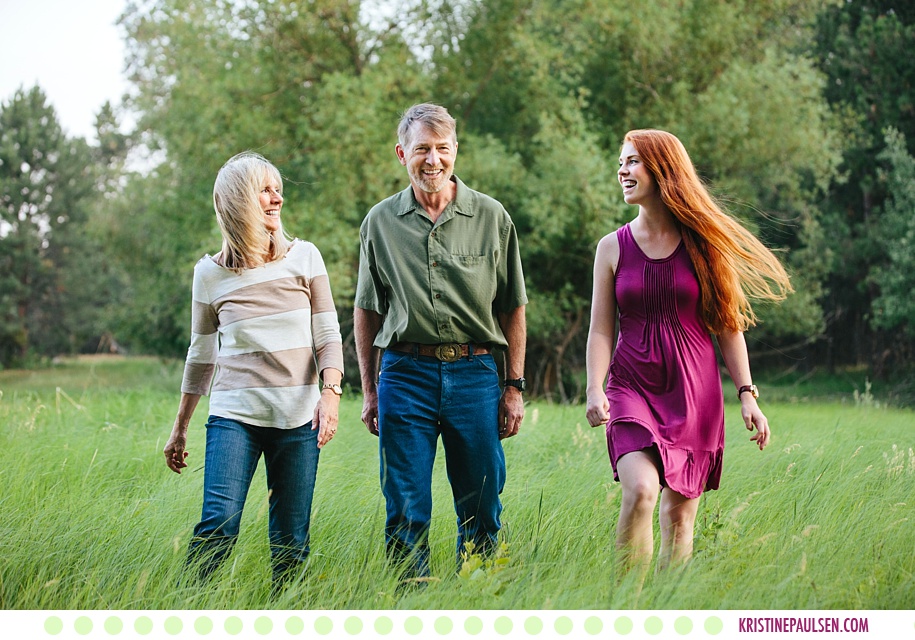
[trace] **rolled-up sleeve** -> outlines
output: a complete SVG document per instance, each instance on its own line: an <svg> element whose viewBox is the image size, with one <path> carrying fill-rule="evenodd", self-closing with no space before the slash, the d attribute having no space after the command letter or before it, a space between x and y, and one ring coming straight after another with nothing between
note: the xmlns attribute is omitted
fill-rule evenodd
<svg viewBox="0 0 915 640"><path fill-rule="evenodd" d="M497 290L494 307L497 312L505 313L527 304L528 300L525 287L519 243L515 227L507 214L505 214L506 221L501 231L501 245L502 257L497 266Z"/></svg>
<svg viewBox="0 0 915 640"><path fill-rule="evenodd" d="M368 216L363 223L360 235L360 248L358 274L355 301L355 307L373 311L381 315L385 315L385 302L383 298L384 287L379 276L372 245L372 240L368 237L369 233L368 226L371 222Z"/></svg>

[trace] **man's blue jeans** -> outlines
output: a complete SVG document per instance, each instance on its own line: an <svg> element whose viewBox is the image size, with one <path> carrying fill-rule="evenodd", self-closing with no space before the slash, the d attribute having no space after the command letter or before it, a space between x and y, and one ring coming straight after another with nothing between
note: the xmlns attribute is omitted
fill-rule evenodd
<svg viewBox="0 0 915 640"><path fill-rule="evenodd" d="M442 436L448 477L451 485L458 525L457 548L458 562L465 541L472 541L478 553L494 548L501 525L500 518L502 507L499 497L505 482L505 459L498 432L498 410L501 393L496 365L491 355L473 355L448 364L433 358L388 350L383 354L378 386L378 414L381 486L386 500L387 516L385 530L387 549L394 558L409 560L408 573L419 576L429 575L429 549L427 539L432 510L431 482L438 436Z"/></svg>
<svg viewBox="0 0 915 640"><path fill-rule="evenodd" d="M207 424L203 504L201 520L195 527L189 547L188 561L199 561L199 575L205 578L215 571L231 550L238 536L243 506L260 456L264 454L269 495L269 537L274 580L287 576L308 557L309 549L309 533L311 509L318 463L317 430L311 430L311 423L292 429L259 427L211 415Z"/></svg>

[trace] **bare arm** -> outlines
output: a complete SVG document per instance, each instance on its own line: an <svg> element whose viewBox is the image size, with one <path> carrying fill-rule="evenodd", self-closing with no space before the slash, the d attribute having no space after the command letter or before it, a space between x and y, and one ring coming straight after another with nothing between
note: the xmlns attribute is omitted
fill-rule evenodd
<svg viewBox="0 0 915 640"><path fill-rule="evenodd" d="M723 359L736 388L752 384L748 353L745 338L743 332L721 333L717 337ZM769 443L770 431L767 419L760 409L756 400L750 392L740 394L742 418L748 430L752 431L755 425L757 433L750 439L756 442L761 450Z"/></svg>
<svg viewBox="0 0 915 640"><path fill-rule="evenodd" d="M200 395L194 394L182 393L178 411L172 431L163 451L166 458L166 464L170 469L179 474L181 473L181 469L187 466L185 460L188 455L186 450L188 426L201 397Z"/></svg>
<svg viewBox="0 0 915 640"><path fill-rule="evenodd" d="M377 384L376 380L379 363L380 350L375 347L373 343L382 326L383 316L374 311L355 307L354 312L354 329L357 355L363 394L363 403L362 420L371 434L378 436L377 418L378 412Z"/></svg>
<svg viewBox="0 0 915 640"><path fill-rule="evenodd" d="M615 232L603 238L598 245L594 263L591 315L586 355L587 385L586 389L587 399L586 413L589 424L593 427L606 424L609 420L609 403L605 395L604 386L614 348L617 309L615 295L615 269L619 256L619 247Z"/></svg>
<svg viewBox="0 0 915 640"><path fill-rule="evenodd" d="M507 379L516 379L524 377L524 370L526 350L526 319L525 306L519 306L511 311L498 314L498 321L508 343L508 349L506 354L505 375ZM505 385L499 407L499 436L501 440L518 434L524 414L524 405L521 391L514 387Z"/></svg>

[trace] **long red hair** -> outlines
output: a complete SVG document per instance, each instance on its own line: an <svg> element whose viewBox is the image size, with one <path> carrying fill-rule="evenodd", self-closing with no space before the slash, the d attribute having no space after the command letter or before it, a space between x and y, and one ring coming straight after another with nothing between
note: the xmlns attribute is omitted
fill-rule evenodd
<svg viewBox="0 0 915 640"><path fill-rule="evenodd" d="M664 131L646 129L629 131L623 139L635 147L643 163L657 181L662 200L679 223L682 237L697 275L701 292L701 314L710 332L717 334L727 331L742 331L755 324L757 319L750 303L750 298L775 301L783 300L793 290L787 273L777 257L740 223L722 210L700 179L686 150L677 137Z"/></svg>

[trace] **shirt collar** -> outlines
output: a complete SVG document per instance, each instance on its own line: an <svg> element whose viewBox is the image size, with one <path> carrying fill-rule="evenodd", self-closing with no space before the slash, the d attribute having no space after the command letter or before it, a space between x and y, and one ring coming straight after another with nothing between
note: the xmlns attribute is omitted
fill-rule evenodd
<svg viewBox="0 0 915 640"><path fill-rule="evenodd" d="M474 215L470 190L460 179L457 175L453 175L452 177L457 186L456 194L449 206L454 212L470 217ZM421 208L415 197L412 185L410 185L399 194L399 206L397 210L397 215L402 216L410 212Z"/></svg>

